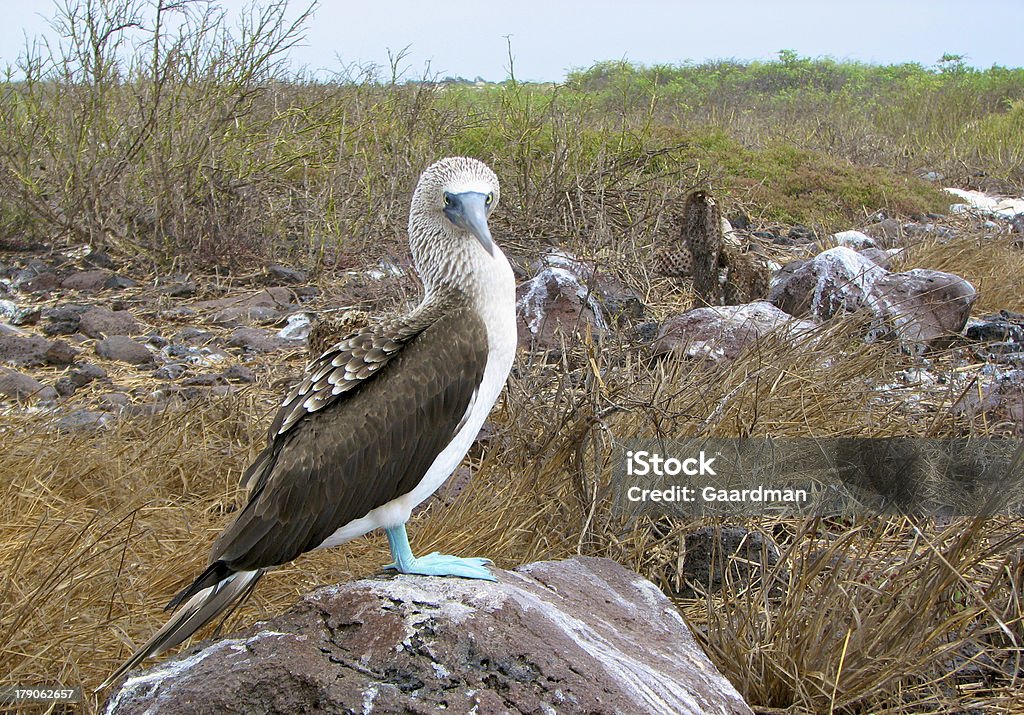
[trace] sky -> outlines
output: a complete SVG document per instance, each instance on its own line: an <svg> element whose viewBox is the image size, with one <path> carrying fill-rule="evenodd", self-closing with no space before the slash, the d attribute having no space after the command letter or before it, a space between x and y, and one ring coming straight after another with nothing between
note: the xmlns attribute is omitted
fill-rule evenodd
<svg viewBox="0 0 1024 715"><path fill-rule="evenodd" d="M346 68L375 65L390 77L388 51L393 55L406 51L398 69L406 79L452 76L500 81L509 77L509 41L515 77L522 81L561 81L571 69L586 68L598 61L623 59L642 64L674 64L719 59L773 59L785 48L807 57L828 57L884 64L906 62L934 65L945 52L965 56L967 64L984 69L993 65L1024 67L1024 0L861 0L836 2L831 0L634 0L362 0L358 2L322 0L304 31L304 40L289 53L290 64L329 76ZM0 68L14 63L28 40L47 33L55 3L0 0ZM233 17L249 0L214 0ZM307 4L291 0L288 14L295 18Z"/></svg>

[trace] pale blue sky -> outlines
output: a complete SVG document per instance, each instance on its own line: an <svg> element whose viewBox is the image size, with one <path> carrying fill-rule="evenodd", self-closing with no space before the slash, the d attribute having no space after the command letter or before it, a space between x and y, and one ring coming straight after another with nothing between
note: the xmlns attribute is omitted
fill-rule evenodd
<svg viewBox="0 0 1024 715"><path fill-rule="evenodd" d="M859 0L850 3L825 0L713 0L694 1L618 0L443 0L439 1L385 0L351 2L323 0L306 30L304 45L292 49L293 65L336 72L349 63L388 66L388 49L395 53L409 45L409 53L402 65L407 77L422 77L429 62L431 73L500 80L508 76L508 58L504 36L510 34L518 79L560 81L569 69L588 66L599 60L625 59L645 64L722 59L770 59L781 49L793 49L803 56L823 56L879 63L914 61L932 66L944 52L966 55L969 64L984 68L996 64L1014 67L1024 66L1024 0ZM14 62L26 38L45 32L53 3L0 0L0 67ZM232 13L246 4L244 0L221 0L218 4ZM291 2L291 13L297 14L301 3Z"/></svg>

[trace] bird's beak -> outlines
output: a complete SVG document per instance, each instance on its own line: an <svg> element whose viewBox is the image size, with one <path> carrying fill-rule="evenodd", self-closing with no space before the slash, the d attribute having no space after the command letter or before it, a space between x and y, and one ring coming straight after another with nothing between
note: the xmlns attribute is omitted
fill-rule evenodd
<svg viewBox="0 0 1024 715"><path fill-rule="evenodd" d="M465 192L457 194L448 194L450 204L443 210L449 219L457 226L471 233L492 257L495 253L495 245L487 223L487 195L477 192Z"/></svg>

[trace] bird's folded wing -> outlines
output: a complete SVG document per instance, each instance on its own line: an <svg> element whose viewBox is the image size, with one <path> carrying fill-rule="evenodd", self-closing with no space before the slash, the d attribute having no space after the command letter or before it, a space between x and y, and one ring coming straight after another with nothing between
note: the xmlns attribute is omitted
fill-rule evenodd
<svg viewBox="0 0 1024 715"><path fill-rule="evenodd" d="M247 504L214 545L210 563L221 562L233 570L260 568L282 563L318 546L343 525L412 490L462 425L482 379L487 359L487 334L482 320L468 307L448 311L405 343L357 335L315 361L314 370L280 409L270 443L258 460L261 472L255 475Z"/></svg>

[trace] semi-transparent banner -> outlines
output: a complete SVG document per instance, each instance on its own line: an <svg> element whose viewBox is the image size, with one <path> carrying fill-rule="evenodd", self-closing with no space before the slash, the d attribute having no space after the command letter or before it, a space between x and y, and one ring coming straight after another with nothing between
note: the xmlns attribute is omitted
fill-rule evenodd
<svg viewBox="0 0 1024 715"><path fill-rule="evenodd" d="M697 438L673 440L619 439L613 455L613 491L616 510L624 515L775 515L780 516L878 514L961 515L1024 514L1024 441L1017 439L832 438L828 439Z"/></svg>

